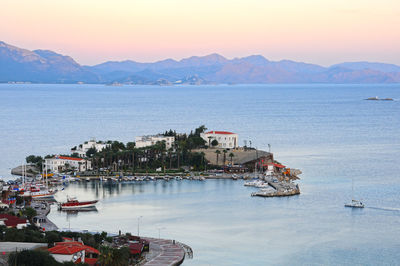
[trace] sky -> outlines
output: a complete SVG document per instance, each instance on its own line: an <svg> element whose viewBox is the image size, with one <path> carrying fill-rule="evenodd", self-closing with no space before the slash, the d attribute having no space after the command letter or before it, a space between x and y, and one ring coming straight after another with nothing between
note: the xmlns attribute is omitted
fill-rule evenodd
<svg viewBox="0 0 400 266"><path fill-rule="evenodd" d="M195 55L204 55L216 52L228 58L260 54L271 60L288 59L319 64L326 66L345 61L373 61L400 64L400 0L34 0L0 0L0 40L13 45L31 50L38 49L49 49L72 57L81 64L91 65L110 60L133 60L141 62L151 62L168 58L179 59Z"/></svg>

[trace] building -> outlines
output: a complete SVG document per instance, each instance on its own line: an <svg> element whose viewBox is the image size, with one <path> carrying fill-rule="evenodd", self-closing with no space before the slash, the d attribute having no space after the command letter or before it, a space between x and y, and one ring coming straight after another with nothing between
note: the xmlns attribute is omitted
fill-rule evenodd
<svg viewBox="0 0 400 266"><path fill-rule="evenodd" d="M45 165L47 166L47 170L56 173L69 169L72 169L80 172L93 169L91 167L91 162L82 158L69 157L65 156L56 156L52 158L46 158L45 161Z"/></svg>
<svg viewBox="0 0 400 266"><path fill-rule="evenodd" d="M205 133L201 133L200 136L201 137L205 140L207 146L211 146L217 148L224 148L224 149L228 148L232 149L238 147L238 135L235 133L230 132L226 131L210 131ZM217 140L218 144L217 146L212 146L212 144L213 140Z"/></svg>
<svg viewBox="0 0 400 266"><path fill-rule="evenodd" d="M106 148L110 146L112 144L108 144L101 141L95 142L97 141L93 139L83 143L78 146L73 147L71 150L71 154L75 154L74 153L78 154L78 156L83 158L86 157L86 154L88 150L92 148L96 150L97 152L101 151Z"/></svg>
<svg viewBox="0 0 400 266"><path fill-rule="evenodd" d="M154 145L158 142L163 142L164 140L166 147L166 149L171 149L175 141L175 137L174 136L154 135L148 135L146 136L140 136L135 138L135 145L137 148L141 148L150 146Z"/></svg>
<svg viewBox="0 0 400 266"><path fill-rule="evenodd" d="M90 265L94 265L97 263L98 255L101 253L97 249L83 244L83 243L76 241L68 241L64 242L57 242L54 247L47 249L50 253L55 259L57 261L62 263L70 261L74 263L85 263Z"/></svg>
<svg viewBox="0 0 400 266"><path fill-rule="evenodd" d="M0 214L0 226L5 226L8 228L14 228L21 229L27 226L28 222L26 219L22 219L16 216L8 214Z"/></svg>

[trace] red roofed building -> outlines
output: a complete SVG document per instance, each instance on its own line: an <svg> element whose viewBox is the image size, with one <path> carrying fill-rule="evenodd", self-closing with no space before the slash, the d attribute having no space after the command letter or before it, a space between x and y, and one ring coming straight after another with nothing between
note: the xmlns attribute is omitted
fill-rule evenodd
<svg viewBox="0 0 400 266"><path fill-rule="evenodd" d="M71 261L75 263L80 263L78 262L86 263L90 265L95 265L97 261L98 255L101 253L97 249L83 244L83 243L76 241L69 241L67 242L57 242L54 247L47 249L51 254L57 261L62 262Z"/></svg>
<svg viewBox="0 0 400 266"><path fill-rule="evenodd" d="M3 225L7 227L8 228L14 228L21 229L27 226L28 222L28 220L19 218L19 217L13 215L7 214L0 214L0 225Z"/></svg>
<svg viewBox="0 0 400 266"><path fill-rule="evenodd" d="M200 136L201 137L205 140L207 146L214 146L211 144L215 139L218 143L219 144L213 147L217 148L228 148L232 149L238 147L238 135L235 133L230 132L226 131L208 131L210 132L201 133Z"/></svg>
<svg viewBox="0 0 400 266"><path fill-rule="evenodd" d="M48 170L53 171L51 172L57 173L66 169L67 168L75 169L78 171L82 171L91 170L91 162L82 158L69 157L65 156L56 156L54 157L45 159L45 163L47 166Z"/></svg>

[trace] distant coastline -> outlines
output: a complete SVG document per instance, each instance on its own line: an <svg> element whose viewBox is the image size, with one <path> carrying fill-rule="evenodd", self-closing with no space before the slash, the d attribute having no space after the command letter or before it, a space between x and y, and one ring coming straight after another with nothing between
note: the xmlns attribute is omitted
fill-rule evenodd
<svg viewBox="0 0 400 266"><path fill-rule="evenodd" d="M141 85L159 85L163 86L176 85L251 84L307 84L311 83L334 84L367 84L400 83L400 66L392 64L369 62L347 62L325 67L319 65L288 60L271 61L260 55L251 55L247 57L228 59L218 54L212 54L204 56L194 56L177 61L172 59L168 59L151 63L143 63L130 60L120 61L109 61L93 66L82 66L69 56L62 55L48 50L29 50L13 46L0 41L0 83L15 83L68 84L118 84Z"/></svg>

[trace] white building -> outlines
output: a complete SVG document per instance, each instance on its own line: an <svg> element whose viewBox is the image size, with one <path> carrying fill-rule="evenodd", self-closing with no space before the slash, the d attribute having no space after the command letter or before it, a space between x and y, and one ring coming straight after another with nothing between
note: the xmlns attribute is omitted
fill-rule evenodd
<svg viewBox="0 0 400 266"><path fill-rule="evenodd" d="M200 136L205 140L206 144L206 146L210 146L213 147L211 144L213 140L217 140L218 144L217 146L213 146L216 148L237 148L238 146L238 135L235 133L230 132L226 131L210 131L205 133L201 133Z"/></svg>
<svg viewBox="0 0 400 266"><path fill-rule="evenodd" d="M90 140L71 149L71 153L77 153L79 157L86 157L86 154L89 149L94 148L97 152L101 151L111 145L112 144L107 144L101 141L96 142L96 140Z"/></svg>
<svg viewBox="0 0 400 266"><path fill-rule="evenodd" d="M87 160L80 158L69 157L63 156L56 156L54 157L45 159L45 166L47 166L47 170L53 172L53 173L57 173L66 169L67 169L67 165L71 170L71 168L81 172L82 171L91 170L91 162Z"/></svg>
<svg viewBox="0 0 400 266"><path fill-rule="evenodd" d="M175 137L174 136L154 135L151 135L147 136L140 136L135 138L135 145L137 148L141 148L150 146L154 145L158 142L166 141L165 142L166 146L166 149L170 149L175 141Z"/></svg>

